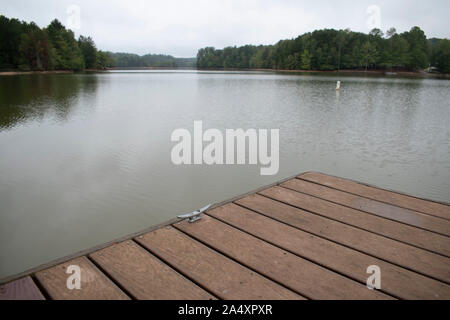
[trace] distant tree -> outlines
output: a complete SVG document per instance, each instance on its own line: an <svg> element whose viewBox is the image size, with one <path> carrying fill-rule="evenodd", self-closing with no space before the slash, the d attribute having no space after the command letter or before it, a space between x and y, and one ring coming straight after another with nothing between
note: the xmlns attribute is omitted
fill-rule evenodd
<svg viewBox="0 0 450 320"><path fill-rule="evenodd" d="M393 27L390 28L390 29L386 31L386 36L387 38L391 38L393 36L397 33L395 28Z"/></svg>
<svg viewBox="0 0 450 320"><path fill-rule="evenodd" d="M399 34L395 34L385 41L387 42L383 52L383 56L381 66L383 67L390 68L394 67L399 68L407 68L409 61L409 45L405 38L398 35Z"/></svg>
<svg viewBox="0 0 450 320"><path fill-rule="evenodd" d="M301 57L301 69L308 70L312 69L311 68L311 56L309 52L305 49L302 54Z"/></svg>
<svg viewBox="0 0 450 320"><path fill-rule="evenodd" d="M371 42L367 41L363 44L362 49L362 55L365 65L365 69L367 72L368 67L372 65L376 60L376 57L377 53L376 48Z"/></svg>
<svg viewBox="0 0 450 320"><path fill-rule="evenodd" d="M359 39L354 42L354 45L351 52L351 67L355 68L359 68L363 67L364 63L363 55L362 50L362 44L361 46L360 41Z"/></svg>
<svg viewBox="0 0 450 320"><path fill-rule="evenodd" d="M104 69L111 68L113 64L113 61L109 53L108 52L104 52L100 50L98 52L97 50L96 67L96 68L100 69Z"/></svg>
<svg viewBox="0 0 450 320"><path fill-rule="evenodd" d="M49 25L46 30L55 50L55 57L56 69L81 70L85 68L85 63L80 49L77 42L74 37L74 33L70 30L66 30L64 26L57 20L55 19Z"/></svg>
<svg viewBox="0 0 450 320"><path fill-rule="evenodd" d="M336 37L336 40L338 48L338 58L337 67L338 71L340 70L341 62L341 54L342 48L344 45L347 33L344 31L339 31Z"/></svg>
<svg viewBox="0 0 450 320"><path fill-rule="evenodd" d="M16 19L9 19L2 15L0 15L0 69L12 69L17 68L20 63L21 58L19 52L19 48L21 41L21 36L25 31L26 24L21 22Z"/></svg>
<svg viewBox="0 0 450 320"><path fill-rule="evenodd" d="M433 48L432 59L433 62L435 67L436 67L442 72L446 73L450 73L450 40L448 39L437 39L437 40Z"/></svg>
<svg viewBox="0 0 450 320"><path fill-rule="evenodd" d="M383 32L379 28L376 28L372 29L369 33L369 35L376 37L381 38L384 36Z"/></svg>
<svg viewBox="0 0 450 320"><path fill-rule="evenodd" d="M80 36L78 41L78 45L81 51L82 55L84 59L86 69L87 68L96 68L97 66L97 49L94 42L91 37L88 37Z"/></svg>
<svg viewBox="0 0 450 320"><path fill-rule="evenodd" d="M25 33L21 33L21 41L19 47L19 52L21 59L21 63L19 66L20 69L25 70L44 70L48 68L48 44L46 40L46 36L44 32L35 25L31 24L28 28L29 30Z"/></svg>
<svg viewBox="0 0 450 320"><path fill-rule="evenodd" d="M402 33L401 36L408 42L409 50L409 54L408 61L406 61L406 66L410 69L422 69L428 66L429 62L428 58L430 49L429 44L424 33L418 26L412 28L409 32Z"/></svg>

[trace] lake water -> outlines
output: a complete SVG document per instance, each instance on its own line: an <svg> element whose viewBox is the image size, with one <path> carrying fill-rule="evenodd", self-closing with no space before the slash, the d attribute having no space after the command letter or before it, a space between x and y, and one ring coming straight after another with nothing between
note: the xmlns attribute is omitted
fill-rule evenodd
<svg viewBox="0 0 450 320"><path fill-rule="evenodd" d="M326 75L303 75L253 72L128 71L84 74L0 76L0 278L17 273L53 259L132 233L211 203L216 203L295 174L313 170L349 178L435 200L450 202L450 80ZM175 143L170 141L171 132L179 127L193 131L193 120L202 120L204 129L280 128L280 170L276 176L261 176L258 165L191 165L175 166L171 161L170 152ZM335 90L337 79L342 81L340 93Z"/></svg>

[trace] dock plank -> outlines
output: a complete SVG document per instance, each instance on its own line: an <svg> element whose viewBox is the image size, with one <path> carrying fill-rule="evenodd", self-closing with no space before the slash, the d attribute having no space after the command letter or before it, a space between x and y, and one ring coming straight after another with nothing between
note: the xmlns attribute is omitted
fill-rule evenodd
<svg viewBox="0 0 450 320"><path fill-rule="evenodd" d="M45 298L31 278L31 277L27 276L27 277L22 278L0 286L0 300L45 300Z"/></svg>
<svg viewBox="0 0 450 320"><path fill-rule="evenodd" d="M42 271L36 273L35 275L39 282L52 299L59 300L128 300L128 296L124 293L91 262L85 257L80 257ZM80 267L81 271L81 289L73 289L71 290L67 288L67 280L70 275L65 272L70 265L76 265Z"/></svg>
<svg viewBox="0 0 450 320"><path fill-rule="evenodd" d="M359 196L307 181L299 179L293 179L284 182L281 186L300 192L314 196L325 200L333 202L358 210L373 214L378 216L407 224L413 226L442 234L446 236L450 235L450 221L414 211Z"/></svg>
<svg viewBox="0 0 450 320"><path fill-rule="evenodd" d="M277 220L305 231L349 247L395 264L412 270L444 282L448 284L450 281L450 259L379 235L318 215L303 210L278 201L276 199L289 202L296 198L284 197L286 193L293 192L283 188L276 187L265 190L262 194L267 195L272 197L265 197L256 194L245 197L236 201L238 204Z"/></svg>
<svg viewBox="0 0 450 320"><path fill-rule="evenodd" d="M135 239L135 240L168 263L173 266L204 287L221 299L248 300L285 299L304 299L303 297L273 282L207 247L172 227L167 227L150 232Z"/></svg>
<svg viewBox="0 0 450 320"><path fill-rule="evenodd" d="M390 299L392 298L376 290L369 290L366 286L299 257L219 221L207 215L195 223L184 221L173 225L208 245L260 273L311 299Z"/></svg>
<svg viewBox="0 0 450 320"><path fill-rule="evenodd" d="M431 251L449 257L450 255L450 238L445 236L414 227L373 215L309 195L286 188L277 186L261 191L260 194L302 209L335 220L387 237Z"/></svg>
<svg viewBox="0 0 450 320"><path fill-rule="evenodd" d="M160 299L223 299L246 300L285 299L293 300L316 299L439 299L450 300L450 206L315 172L308 172L222 203L207 211L194 223L173 219L165 223L54 261L20 274L0 280L0 300L13 299L99 300ZM365 286L368 278L367 267L375 265L381 268L381 290L370 290ZM66 272L71 264L81 267L81 289L67 289L67 281L71 275Z"/></svg>
<svg viewBox="0 0 450 320"><path fill-rule="evenodd" d="M128 240L111 246L93 253L89 255L103 270L126 290L133 298L141 300L197 300L215 299L213 296L175 271L132 241Z"/></svg>
<svg viewBox="0 0 450 320"><path fill-rule="evenodd" d="M344 246L290 226L235 204L230 203L209 211L208 215L212 216L240 229L291 252L352 278L365 284L368 276L366 272L368 266L373 265L379 266L382 274L382 283L381 290L396 297L403 299L450 299L450 286L436 280L429 278Z"/></svg>
<svg viewBox="0 0 450 320"><path fill-rule="evenodd" d="M445 219L450 220L450 206L398 193L370 186L342 178L314 172L308 172L298 176L299 178L351 193L371 199L388 203L397 206L436 216Z"/></svg>

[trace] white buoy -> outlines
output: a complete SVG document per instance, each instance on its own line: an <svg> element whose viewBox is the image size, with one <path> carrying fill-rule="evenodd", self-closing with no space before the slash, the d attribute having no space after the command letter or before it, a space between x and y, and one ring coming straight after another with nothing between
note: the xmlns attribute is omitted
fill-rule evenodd
<svg viewBox="0 0 450 320"><path fill-rule="evenodd" d="M337 81L336 88L336 90L340 90L341 81Z"/></svg>

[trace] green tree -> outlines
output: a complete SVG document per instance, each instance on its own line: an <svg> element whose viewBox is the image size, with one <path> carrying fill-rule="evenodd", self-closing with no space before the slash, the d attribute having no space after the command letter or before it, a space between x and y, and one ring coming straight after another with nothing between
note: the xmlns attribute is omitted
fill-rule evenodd
<svg viewBox="0 0 450 320"><path fill-rule="evenodd" d="M389 38L390 38L396 34L397 34L396 29L393 27L390 28L390 29L386 31L386 37Z"/></svg>
<svg viewBox="0 0 450 320"><path fill-rule="evenodd" d="M365 65L365 69L367 72L368 67L372 65L376 60L377 50L376 52L376 47L368 41L367 41L363 44L362 49L362 57Z"/></svg>
<svg viewBox="0 0 450 320"><path fill-rule="evenodd" d="M433 55L432 53L433 62L434 66L438 68L439 70L440 71L446 73L450 73L450 40L446 39L438 39L433 49Z"/></svg>
<svg viewBox="0 0 450 320"><path fill-rule="evenodd" d="M370 35L377 38L381 38L384 36L383 31L378 28L376 28L372 29L369 33L369 35Z"/></svg>
<svg viewBox="0 0 450 320"><path fill-rule="evenodd" d="M18 67L21 62L21 58L19 52L19 47L22 40L21 36L25 31L26 24L21 22L16 19L9 19L2 15L0 15L0 69L14 69Z"/></svg>
<svg viewBox="0 0 450 320"><path fill-rule="evenodd" d="M308 50L305 49L302 54L301 57L301 69L306 70L310 70L311 68L311 56Z"/></svg>
<svg viewBox="0 0 450 320"><path fill-rule="evenodd" d="M338 50L338 57L337 68L339 72L341 65L341 54L343 47L345 43L346 37L346 32L341 30L342 31L339 31L336 37L336 39Z"/></svg>
<svg viewBox="0 0 450 320"><path fill-rule="evenodd" d="M47 69L48 65L48 45L45 38L45 33L36 26L35 25L31 25L28 32L21 34L21 41L19 47L19 52L22 63L18 66L22 70L42 70Z"/></svg>
<svg viewBox="0 0 450 320"><path fill-rule="evenodd" d="M402 36L408 43L409 49L409 56L406 62L407 67L411 69L422 69L428 66L429 62L428 58L430 49L429 44L424 33L418 26L414 27L408 32L403 33Z"/></svg>
<svg viewBox="0 0 450 320"><path fill-rule="evenodd" d="M66 30L64 26L57 20L55 19L49 25L46 30L55 50L55 63L57 69L68 70L81 70L85 68L83 56L76 40L75 40L73 32L70 30Z"/></svg>
<svg viewBox="0 0 450 320"><path fill-rule="evenodd" d="M97 57L96 61L97 63L96 68L103 69L111 68L113 64L113 61L109 53L108 52L104 52L100 50L98 51L97 52Z"/></svg>
<svg viewBox="0 0 450 320"><path fill-rule="evenodd" d="M402 37L396 34L395 34L390 38L388 40L388 44L385 51L384 65L390 68L394 67L399 68L406 68L409 62L409 45L407 41Z"/></svg>
<svg viewBox="0 0 450 320"><path fill-rule="evenodd" d="M78 41L78 45L81 51L82 55L84 59L86 69L87 68L96 68L97 66L97 49L94 42L91 37L88 37L80 36Z"/></svg>

